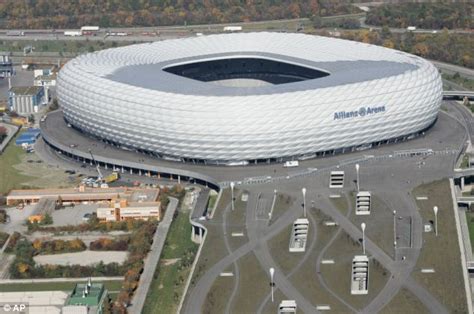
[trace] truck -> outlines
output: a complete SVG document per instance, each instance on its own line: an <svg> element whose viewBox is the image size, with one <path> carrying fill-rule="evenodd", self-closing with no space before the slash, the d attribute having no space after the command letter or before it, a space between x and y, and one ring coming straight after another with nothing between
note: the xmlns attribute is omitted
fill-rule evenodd
<svg viewBox="0 0 474 314"><path fill-rule="evenodd" d="M286 161L283 166L284 167L286 168L297 167L299 166L299 162L297 161Z"/></svg>
<svg viewBox="0 0 474 314"><path fill-rule="evenodd" d="M14 30L10 31L9 31L5 34L8 36L25 36L25 35L24 31Z"/></svg>
<svg viewBox="0 0 474 314"><path fill-rule="evenodd" d="M408 26L407 29L409 31L415 31L417 28L414 26Z"/></svg>
<svg viewBox="0 0 474 314"><path fill-rule="evenodd" d="M119 178L119 173L115 171L114 172L104 178L104 182L107 183L111 183L117 181Z"/></svg>
<svg viewBox="0 0 474 314"><path fill-rule="evenodd" d="M223 29L224 32L231 32L242 31L242 26L225 26Z"/></svg>
<svg viewBox="0 0 474 314"><path fill-rule="evenodd" d="M82 26L80 30L82 31L80 32L97 32L101 29L100 28L99 26Z"/></svg>
<svg viewBox="0 0 474 314"><path fill-rule="evenodd" d="M64 31L64 36L72 37L81 36L82 36L82 32L80 31Z"/></svg>

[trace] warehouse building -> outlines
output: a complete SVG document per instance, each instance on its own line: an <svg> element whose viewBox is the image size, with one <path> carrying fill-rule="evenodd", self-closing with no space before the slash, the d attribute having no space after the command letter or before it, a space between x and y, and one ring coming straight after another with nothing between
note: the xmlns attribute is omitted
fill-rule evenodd
<svg viewBox="0 0 474 314"><path fill-rule="evenodd" d="M44 94L44 88L40 86L30 86L26 87L14 87L10 88L9 93L8 102L10 110L18 113L19 114L29 114L37 112L40 110L40 107L45 105Z"/></svg>

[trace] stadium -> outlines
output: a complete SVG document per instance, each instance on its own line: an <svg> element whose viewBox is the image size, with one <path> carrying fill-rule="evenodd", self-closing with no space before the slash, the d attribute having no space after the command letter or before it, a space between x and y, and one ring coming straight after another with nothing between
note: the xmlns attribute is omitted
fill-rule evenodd
<svg viewBox="0 0 474 314"><path fill-rule="evenodd" d="M155 42L110 49L80 56L67 63L60 72L58 80L58 98L68 124L81 132L127 150L134 150L168 160L197 163L231 165L304 159L330 154L359 150L382 144L408 139L420 134L435 122L442 98L442 82L437 69L429 62L419 57L387 48L333 38L299 34L261 32L213 35Z"/></svg>

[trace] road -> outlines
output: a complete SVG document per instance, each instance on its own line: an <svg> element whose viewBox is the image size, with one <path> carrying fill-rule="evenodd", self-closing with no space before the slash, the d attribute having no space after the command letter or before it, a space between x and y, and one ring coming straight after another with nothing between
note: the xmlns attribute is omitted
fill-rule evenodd
<svg viewBox="0 0 474 314"><path fill-rule="evenodd" d="M474 69L472 69L455 65L447 63L434 60L428 60L431 62L439 69L448 74L453 74L458 73L462 76L469 79L474 79Z"/></svg>
<svg viewBox="0 0 474 314"><path fill-rule="evenodd" d="M129 309L129 313L141 313L152 281L154 277L155 270L159 262L162 250L177 207L178 203L178 199L170 197L170 201L168 205L163 219L159 224L153 238L153 243L149 252L145 260L144 269L141 275L138 287L134 294L132 301L132 304Z"/></svg>
<svg viewBox="0 0 474 314"><path fill-rule="evenodd" d="M0 127L5 127L7 130L7 136L0 145L0 154L1 154L10 141L14 136L16 133L18 129L18 127L10 124L2 123L0 121Z"/></svg>

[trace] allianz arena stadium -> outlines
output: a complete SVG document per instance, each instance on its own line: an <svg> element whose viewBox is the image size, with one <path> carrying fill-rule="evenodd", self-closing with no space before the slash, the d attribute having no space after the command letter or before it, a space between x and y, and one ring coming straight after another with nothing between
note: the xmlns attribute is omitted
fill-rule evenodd
<svg viewBox="0 0 474 314"><path fill-rule="evenodd" d="M236 165L312 158L321 155L358 150L381 144L410 138L424 131L435 122L442 98L442 82L437 70L431 63L419 57L398 51L362 43L311 35L261 32L202 36L184 39L168 40L110 49L80 56L67 63L59 74L57 93L65 118L70 125L83 132L117 146L150 154L163 159L198 163Z"/></svg>

